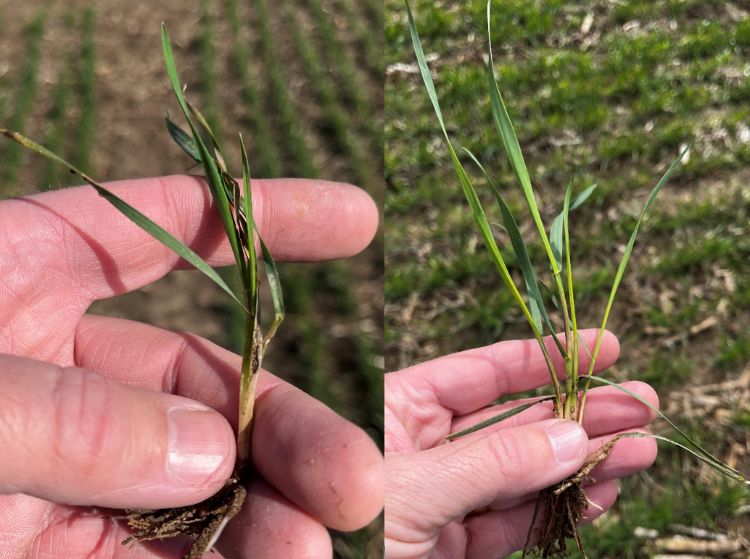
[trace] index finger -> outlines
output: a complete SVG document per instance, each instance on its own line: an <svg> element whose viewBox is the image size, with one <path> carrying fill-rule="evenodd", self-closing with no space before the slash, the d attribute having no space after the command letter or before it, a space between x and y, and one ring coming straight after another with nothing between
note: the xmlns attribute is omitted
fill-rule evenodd
<svg viewBox="0 0 750 559"><path fill-rule="evenodd" d="M535 389L549 384L551 380L541 349L535 339L504 341L494 344L449 355L404 369L387 375L389 382L409 384L410 393L435 400L444 408L450 410L455 414L464 415L488 405L504 395ZM619 357L619 342L613 333L607 331L604 335L594 371L598 372L612 365ZM564 379L564 363L551 337L546 337L544 341L559 377ZM578 332L589 350L593 351L598 329L589 329ZM580 349L580 369L585 372L591 363L588 353Z"/></svg>
<svg viewBox="0 0 750 559"><path fill-rule="evenodd" d="M180 265L180 258L120 213L90 187L85 186L38 194L0 203L0 234L15 241L13 254L33 254L36 262L44 262L45 266L65 270L86 298L92 300L106 298L139 288L156 280ZM347 184L301 179L253 180L253 213L261 234L277 260L315 261L350 256L364 249L372 238L377 227L378 215L373 201L364 191ZM232 258L224 232L206 185L201 177L179 175L107 183L106 187L189 246L214 266L229 265Z"/></svg>

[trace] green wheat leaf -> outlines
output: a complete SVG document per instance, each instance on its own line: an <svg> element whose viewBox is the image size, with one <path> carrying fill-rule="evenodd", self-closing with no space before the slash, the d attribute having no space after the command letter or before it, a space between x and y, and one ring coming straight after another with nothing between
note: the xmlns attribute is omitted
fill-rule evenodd
<svg viewBox="0 0 750 559"><path fill-rule="evenodd" d="M554 219L550 228L550 242L551 248L559 269L562 269L563 253L563 219L564 215L562 211ZM570 212L581 206L590 196L597 187L597 184L592 184L578 195L574 201L570 206Z"/></svg>
<svg viewBox="0 0 750 559"><path fill-rule="evenodd" d="M450 434L445 437L447 440L451 441L480 430L503 421L520 413L542 402L550 401L554 399L554 396L547 396L532 402L528 402L515 407L507 411L478 423L464 430Z"/></svg>
<svg viewBox="0 0 750 559"><path fill-rule="evenodd" d="M505 228L508 233L514 251L523 275L529 298L529 306L531 314L538 331L543 332L543 323L555 342L561 355L565 356L566 352L556 335L556 330L552 325L538 286L536 275L530 260L529 254L518 226L509 208L503 198L497 186L488 174L483 166L469 149L463 148L464 152L470 157L484 175L492 189L501 212Z"/></svg>
<svg viewBox="0 0 750 559"><path fill-rule="evenodd" d="M554 272L559 271L559 267L555 269L555 262L545 228L542 221L529 175L521 149L509 115L498 86L494 69L491 40L491 4L492 0L488 0L486 9L488 48L489 58L487 64L487 75L489 86L492 118L497 132L500 137L510 164L522 188L523 193L550 261Z"/></svg>
<svg viewBox="0 0 750 559"><path fill-rule="evenodd" d="M594 348L585 386L584 387L580 411L582 413L590 380L598 355L609 315L619 286L627 266L641 225L658 194L688 150L690 146L686 146L671 164L664 174L652 190L643 208L628 242L624 253L617 270L610 293L597 339ZM579 416L579 421L582 417L583 416Z"/></svg>
<svg viewBox="0 0 750 559"><path fill-rule="evenodd" d="M242 161L242 168L243 190L242 205L245 221L247 260L248 263L247 270L248 277L244 278L247 292L248 307L257 315L258 301L258 274L257 257L255 243L255 226L253 217L252 200L252 192L250 180L250 175L249 162L243 138L240 133L239 137Z"/></svg>
<svg viewBox="0 0 750 559"><path fill-rule="evenodd" d="M704 461L708 461L721 466L739 474L736 470L729 468L700 445L685 432L681 429L662 412L645 399L618 383L612 381L598 376L592 376L591 380L614 387L632 397L653 411L661 418L665 421L690 444L696 449L696 452L702 456Z"/></svg>
<svg viewBox="0 0 750 559"><path fill-rule="evenodd" d="M419 37L408 0L404 0L407 11L409 30L423 81L436 115L446 142L454 169L471 209L473 218L500 274L502 279L529 323L539 344L549 368L556 394L560 394L560 388L554 367L541 337L542 333L537 329L533 317L514 283L492 233L490 226L483 208L475 190L456 153L446 129L432 78Z"/></svg>
<svg viewBox="0 0 750 559"><path fill-rule="evenodd" d="M274 318L265 335L265 344L272 338L285 316L285 311L282 294L281 282L276 264L271 255L266 244L260 238L260 244L266 276L271 294L274 311Z"/></svg>
<svg viewBox="0 0 750 559"><path fill-rule="evenodd" d="M621 438L650 438L669 443L686 451L721 474L734 480L750 485L750 481L746 480L738 471L720 462L713 460L683 444L663 436L650 433L642 433L634 432L632 433L625 433L620 435Z"/></svg>
<svg viewBox="0 0 750 559"><path fill-rule="evenodd" d="M200 151L190 135L170 119L169 113L165 113L165 122L169 133L172 138L184 152L192 158L198 163L201 163Z"/></svg>
<svg viewBox="0 0 750 559"><path fill-rule="evenodd" d="M229 199L217 161L210 153L195 125L191 117L192 113L183 95L171 45L166 26L162 23L161 33L163 53L168 77L174 93L183 114L188 123L204 169L209 188L217 205L218 211L238 266L243 276L247 275L244 270L246 265L240 245L239 235L235 224Z"/></svg>
<svg viewBox="0 0 750 559"><path fill-rule="evenodd" d="M236 295L215 270L191 249L149 218L97 182L67 161L38 144L16 132L0 129L0 133L29 149L66 167L72 172L78 175L117 209L142 229L169 248L204 274L231 296L236 303L246 310L244 305Z"/></svg>

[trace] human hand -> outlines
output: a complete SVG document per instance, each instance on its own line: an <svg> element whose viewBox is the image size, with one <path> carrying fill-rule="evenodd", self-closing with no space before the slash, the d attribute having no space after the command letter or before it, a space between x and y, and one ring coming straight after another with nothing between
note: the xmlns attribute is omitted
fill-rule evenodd
<svg viewBox="0 0 750 559"><path fill-rule="evenodd" d="M576 472L583 464L586 456L621 431L639 431L654 419L654 412L630 396L610 386L590 390L582 430L575 422L552 419L551 402L536 405L510 419L443 445L447 434L458 431L519 405L520 401L485 408L499 397L544 386L549 382L549 375L536 340L507 341L444 357L385 375L385 450L386 454L385 537L387 558L500 558L524 547L538 492ZM584 488L591 504L585 514L586 523L604 513L617 499L616 479L650 467L657 455L654 439L629 438L618 441L608 459L593 471L594 484ZM596 367L597 373L616 362L620 346L612 333L605 334ZM650 386L640 382L627 382L626 387L658 407L658 397ZM597 330L581 331L584 340L592 350ZM591 360L581 353L581 369L586 371ZM548 337L549 354L556 355L555 346ZM565 372L558 353L555 368Z"/></svg>
<svg viewBox="0 0 750 559"><path fill-rule="evenodd" d="M182 264L178 257L115 210L90 187L80 187L0 202L0 449L0 556L33 558L86 557L178 558L186 542L120 545L129 532L118 523L84 507L163 508L197 503L219 490L233 469L236 449L231 425L236 425L239 357L195 335L174 333L137 322L84 314L91 302L141 288ZM251 458L259 475L250 484L244 508L230 524L216 547L227 557L324 557L333 554L325 526L348 531L367 524L382 508L382 455L364 432L306 394L264 371L259 381ZM377 211L366 193L348 185L299 180L253 181L255 219L276 260L321 260L354 255L369 243L377 226ZM145 213L216 266L230 264L233 260L205 185L195 177L177 176L112 183L107 187Z"/></svg>

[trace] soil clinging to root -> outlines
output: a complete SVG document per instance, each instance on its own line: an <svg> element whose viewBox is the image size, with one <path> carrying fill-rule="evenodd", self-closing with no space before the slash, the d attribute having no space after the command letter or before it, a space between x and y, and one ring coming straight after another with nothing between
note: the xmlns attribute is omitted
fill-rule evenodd
<svg viewBox="0 0 750 559"><path fill-rule="evenodd" d="M126 520L128 526L133 530L133 534L123 541L123 545L136 541L162 540L182 535L187 535L195 540L183 559L198 559L210 551L227 523L242 507L247 493L238 476L232 476L221 490L213 496L198 504L176 508L145 511L139 510L126 510L124 515L118 518Z"/></svg>
<svg viewBox="0 0 750 559"><path fill-rule="evenodd" d="M609 456L615 444L623 435L616 436L587 458L586 462L578 472L541 492L536 504L523 552L524 559L530 552L543 558L567 557L567 539L574 539L578 548L586 559L588 558L581 541L577 526L589 504L588 499L583 488L584 484L594 481L590 473ZM532 548L531 543L537 525L536 535L537 543Z"/></svg>

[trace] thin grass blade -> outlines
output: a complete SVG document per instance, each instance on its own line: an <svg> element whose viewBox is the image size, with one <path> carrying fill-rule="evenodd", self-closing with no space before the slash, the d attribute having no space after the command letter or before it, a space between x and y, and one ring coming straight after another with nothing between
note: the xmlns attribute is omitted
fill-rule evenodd
<svg viewBox="0 0 750 559"><path fill-rule="evenodd" d="M487 74L489 85L492 118L497 132L500 137L510 164L519 182L549 259L554 273L558 272L560 268L555 268L556 261L553 257L549 241L538 207L528 171L518 140L498 86L494 69L491 40L491 6L492 0L488 0L486 9L487 23L488 53Z"/></svg>
<svg viewBox="0 0 750 559"><path fill-rule="evenodd" d="M724 464L705 449L667 417L666 415L648 401L621 385L608 379L597 376L592 376L591 379L597 382L614 387L632 397L653 411L666 422L689 443L695 447L697 453L703 456L703 460L711 462L739 474L736 470L733 470Z"/></svg>
<svg viewBox="0 0 750 559"><path fill-rule="evenodd" d="M239 233L236 229L228 196L223 185L223 179L217 161L212 157L207 148L191 117L191 112L183 95L170 41L166 27L162 22L162 45L165 64L170 83L181 110L189 125L194 141L197 146L208 184L215 201L231 247L238 266L242 270L245 264L240 245Z"/></svg>
<svg viewBox="0 0 750 559"><path fill-rule="evenodd" d="M595 345L584 388L579 413L579 422L581 422L590 379L592 375L598 355L609 315L618 289L628 263L641 225L661 189L665 184L690 147L686 146L673 162L652 190L640 214L629 240L615 276Z"/></svg>
<svg viewBox="0 0 750 559"><path fill-rule="evenodd" d="M221 179L221 187L223 190L223 195L227 197L235 211L235 218L234 225L239 226L240 221L239 216L242 205L240 198L240 188L236 181L229 172L219 143L208 121L198 108L187 101L187 107L203 129L208 135L213 147L213 159L219 171L219 175Z"/></svg>
<svg viewBox="0 0 750 559"><path fill-rule="evenodd" d="M572 364L571 371L573 380L572 385L574 393L577 389L578 367L579 356L578 347L578 332L574 293L574 287L572 267L572 257L570 247L570 234L569 219L570 211L576 207L575 203L578 203L581 196L577 198L573 205L571 205L572 188L572 180L568 185L564 199L563 216L563 229L564 237L566 273L568 292L568 302L570 313L571 330L573 347L571 352L572 358ZM585 196L578 206L585 200L596 185L593 185L593 188L589 187L587 195L585 190L584 192Z"/></svg>
<svg viewBox="0 0 750 559"><path fill-rule="evenodd" d="M750 485L750 481L744 478L740 472L722 463L711 460L702 454L676 441L660 435L649 433L640 433L635 432L631 433L625 433L620 435L621 438L650 438L669 443L686 451L721 474L735 481Z"/></svg>
<svg viewBox="0 0 750 559"><path fill-rule="evenodd" d="M200 271L231 296L233 300L245 310L246 308L237 296L215 270L191 249L149 218L123 200L67 161L38 144L16 132L0 129L0 133L21 145L49 159L66 167L72 172L78 175L112 205L142 229L173 251Z"/></svg>
<svg viewBox="0 0 750 559"><path fill-rule="evenodd" d="M250 181L250 176L249 161L242 135L240 133L239 138L241 151L243 179L243 187L242 206L244 213L245 224L247 259L247 264L246 271L248 275L244 278L245 288L247 295L247 304L248 308L254 311L257 307L258 303L258 283L259 285L257 258L255 242L255 229L253 220L252 197L252 191Z"/></svg>
<svg viewBox="0 0 750 559"><path fill-rule="evenodd" d="M563 257L563 211L554 218L550 230L550 243L553 254L557 262L559 269L562 269ZM570 207L569 211L573 211L582 205L590 196L597 187L597 184L592 184L578 195ZM572 178L568 186L569 188L572 183Z"/></svg>
<svg viewBox="0 0 750 559"><path fill-rule="evenodd" d="M569 330L566 334L567 343L572 344L570 361L566 363L566 382L567 390L565 406L565 418L575 418L576 414L579 367L579 341L574 291L570 244L570 238L569 217L571 209L572 179L567 187L564 199L563 212L563 229L565 258L566 280L568 291L567 295L570 315Z"/></svg>
<svg viewBox="0 0 750 559"><path fill-rule="evenodd" d="M229 175L229 173L218 141L213 130L204 115L195 106L188 102L187 103L188 109L208 135L211 141L214 152L214 157L220 172L224 175Z"/></svg>
<svg viewBox="0 0 750 559"><path fill-rule="evenodd" d="M272 299L274 310L274 317L272 323L266 332L264 338L264 344L267 344L274 335L285 316L285 311L281 283L278 270L275 262L265 242L259 237L265 272Z"/></svg>
<svg viewBox="0 0 750 559"><path fill-rule="evenodd" d="M448 435L444 438L449 441L452 441L485 428L503 421L520 413L540 403L553 400L555 396L547 396L532 402L524 403L498 415L478 423L466 429Z"/></svg>
<svg viewBox="0 0 750 559"><path fill-rule="evenodd" d="M168 132L177 145L188 155L198 163L201 163L200 153L198 148L190 135L171 120L168 112L165 116L165 120Z"/></svg>
<svg viewBox="0 0 750 559"><path fill-rule="evenodd" d="M463 148L464 152L470 157L480 170L491 187L501 211L505 228L508 234L524 278L529 298L529 306L532 317L539 331L543 332L543 324L547 327L548 332L553 338L561 355L565 356L566 352L556 335L557 331L552 325L539 289L535 272L531 263L528 251L518 226L507 204L504 200L496 184L488 174L483 166L469 149Z"/></svg>

